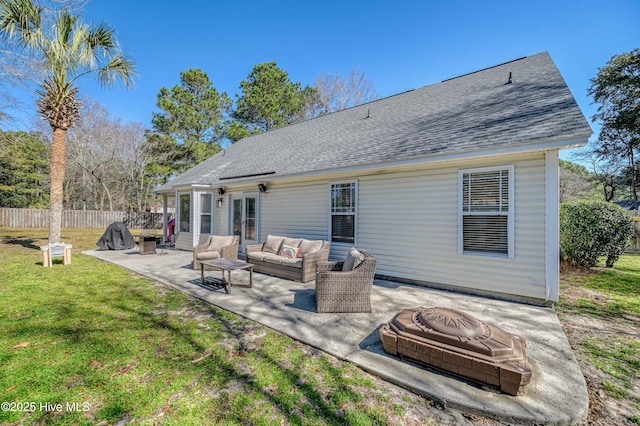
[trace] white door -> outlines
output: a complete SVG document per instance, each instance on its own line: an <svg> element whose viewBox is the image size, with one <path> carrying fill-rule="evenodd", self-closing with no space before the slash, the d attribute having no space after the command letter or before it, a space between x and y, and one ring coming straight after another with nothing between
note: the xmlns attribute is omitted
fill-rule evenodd
<svg viewBox="0 0 640 426"><path fill-rule="evenodd" d="M240 242L240 251L245 252L246 245L258 244L258 193L247 193L245 194L232 194L231 213L232 219L230 222L232 227L231 231L233 235L238 235Z"/></svg>

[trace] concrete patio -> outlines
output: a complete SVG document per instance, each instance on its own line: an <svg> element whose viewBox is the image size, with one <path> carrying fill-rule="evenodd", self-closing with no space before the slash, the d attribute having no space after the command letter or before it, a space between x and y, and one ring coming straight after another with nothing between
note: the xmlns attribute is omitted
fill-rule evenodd
<svg viewBox="0 0 640 426"><path fill-rule="evenodd" d="M437 402L443 406L516 424L572 424L585 419L588 411L588 395L583 376L567 339L553 309L437 290L390 281L376 280L372 292L373 313L343 314L317 314L315 306L314 282L300 283L254 273L252 289L248 287L249 274L245 271L233 271L233 291L228 295L223 288L200 285L200 272L191 269L192 252L160 249L153 255L140 255L136 249L119 251L92 250L83 253L121 266L212 304L262 324L341 359L351 362L369 372ZM418 306L452 308L467 312L481 320L493 323L507 331L520 335L527 340L527 354L533 369L533 376L526 395L516 397L498 393L385 353L379 340L378 329L401 310ZM206 274L220 276L217 271Z"/></svg>

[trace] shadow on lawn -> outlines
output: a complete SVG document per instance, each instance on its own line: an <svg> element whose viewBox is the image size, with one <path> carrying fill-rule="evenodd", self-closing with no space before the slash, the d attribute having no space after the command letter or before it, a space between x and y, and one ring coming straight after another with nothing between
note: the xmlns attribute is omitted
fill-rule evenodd
<svg viewBox="0 0 640 426"><path fill-rule="evenodd" d="M36 242L41 242L42 244L43 239L39 238L24 238L9 236L4 236L2 243L9 245L19 245L25 248L32 249L40 249L40 245L37 245ZM46 239L45 242L46 244Z"/></svg>
<svg viewBox="0 0 640 426"><path fill-rule="evenodd" d="M315 360L316 370L329 384L324 391L306 377L303 368L304 356L293 362L285 353L296 343L282 343L284 352L265 342L268 333L255 323L192 300L183 300L176 309L175 300L159 300L145 294L145 290L122 286L127 293L126 302L117 294L103 293L102 289L88 285L79 299L88 298L94 300L92 304L77 303L51 304L60 320L45 332L49 335L55 335L71 347L87 349L82 360L93 360L86 373L76 373L74 380L83 383L94 381L102 383L102 392L110 396L103 399L104 406L94 413L94 420L118 421L131 416L139 416L138 407L129 407L130 401L121 399L116 389L108 389L110 381L121 374L162 382L164 387L171 387L171 379L152 373L139 374L134 370L129 370L130 358L147 367L154 363L153 371L176 371L194 378L190 386L204 387L203 394L222 397L206 399L207 415L215 422L252 423L262 415L244 404L248 394L254 394L259 400L269 401L284 418L296 417L298 422L322 420L337 424L345 421L345 410L339 407L349 402L357 402L360 396L342 370L318 352L311 355ZM206 332L206 336L199 335L186 325L187 321L207 322L211 327ZM138 333L139 345L133 344L119 334L120 327L123 334ZM180 395L187 391L178 384L171 392ZM53 420L56 416L45 414L41 420ZM115 322L104 322L104 317L117 318ZM154 388L153 384L144 383L144 387ZM162 403L156 410L163 411Z"/></svg>
<svg viewBox="0 0 640 426"><path fill-rule="evenodd" d="M342 371L318 352L313 351L312 357L316 359L318 373L325 376L325 382L329 382L330 394L325 394L304 376L301 360L295 361L265 342L262 326L214 307L188 304L191 312L183 314L189 319L206 317L219 327L209 332L220 333L213 345L227 349L217 351L195 340L190 331L175 325L167 316L171 314L156 311L152 314L143 314L144 322L150 321L159 329L171 331L176 339L193 348L196 354L206 354L196 360L183 360L180 371L191 370L202 381L210 380L213 388L209 390L209 394L227 396L218 399L220 404L213 414L216 421L227 422L251 423L256 420L254 410L242 410L238 405L250 392L260 396L256 399L270 401L285 418L298 417L297 422L302 422L305 415L308 421L312 419L340 423L344 421L344 414L335 400L337 394L342 399L356 401L360 397ZM215 383L220 381L220 375L224 376L224 385L216 388ZM158 354L166 359L171 359L171 353L163 354L160 348ZM303 400L307 406L304 414L300 406ZM284 390L277 383L282 382ZM300 395L292 396L297 391Z"/></svg>

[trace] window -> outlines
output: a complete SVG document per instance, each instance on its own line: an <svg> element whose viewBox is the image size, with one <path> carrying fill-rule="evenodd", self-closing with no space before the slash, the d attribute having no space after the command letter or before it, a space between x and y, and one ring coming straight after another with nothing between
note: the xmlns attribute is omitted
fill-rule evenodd
<svg viewBox="0 0 640 426"><path fill-rule="evenodd" d="M245 196L245 200L244 223L245 223L244 230L246 240L256 240L257 208L257 196Z"/></svg>
<svg viewBox="0 0 640 426"><path fill-rule="evenodd" d="M355 244L356 226L357 196L357 187L356 182L349 182L345 183L339 183L331 184L330 232L330 240L333 242L339 242Z"/></svg>
<svg viewBox="0 0 640 426"><path fill-rule="evenodd" d="M191 209L190 200L190 194L180 194L179 199L179 221L180 219L179 228L179 232L191 232L190 227L190 207Z"/></svg>
<svg viewBox="0 0 640 426"><path fill-rule="evenodd" d="M201 212L200 223L200 234L213 234L212 225L212 205L213 199L212 194L208 193L206 194L201 194L200 199L200 208Z"/></svg>
<svg viewBox="0 0 640 426"><path fill-rule="evenodd" d="M513 165L499 168L487 168L459 171L459 254L480 254L513 258Z"/></svg>
<svg viewBox="0 0 640 426"><path fill-rule="evenodd" d="M233 235L239 236L239 240L243 242L242 229L242 218L243 214L242 210L243 204L243 200L233 198L233 219L232 228Z"/></svg>

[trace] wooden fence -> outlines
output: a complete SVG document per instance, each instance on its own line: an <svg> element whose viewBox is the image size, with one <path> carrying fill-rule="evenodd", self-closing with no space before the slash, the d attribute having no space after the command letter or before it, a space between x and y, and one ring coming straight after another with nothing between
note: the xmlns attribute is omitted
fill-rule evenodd
<svg viewBox="0 0 640 426"><path fill-rule="evenodd" d="M110 211L68 210L64 210L62 220L62 228L96 228L100 229L105 228L110 224L114 222L122 222L128 227L132 229L162 229L163 221L163 213ZM48 228L50 210L9 208L0 208L0 226L4 227L19 228Z"/></svg>
<svg viewBox="0 0 640 426"><path fill-rule="evenodd" d="M637 215L637 210L633 217L633 221L635 232L634 236L632 238L631 242L627 248L626 253L633 253L637 254L640 253L640 217Z"/></svg>

